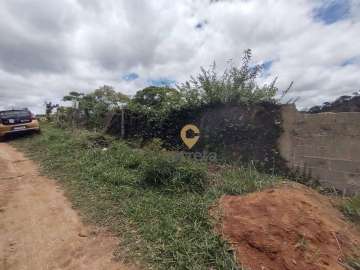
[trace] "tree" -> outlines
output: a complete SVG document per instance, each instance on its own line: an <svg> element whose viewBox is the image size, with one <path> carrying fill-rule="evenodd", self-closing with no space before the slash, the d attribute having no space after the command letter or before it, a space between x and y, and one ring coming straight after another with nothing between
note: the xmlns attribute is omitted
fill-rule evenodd
<svg viewBox="0 0 360 270"><path fill-rule="evenodd" d="M116 110L121 108L130 100L127 96L119 92L115 91L113 87L105 85L87 94L79 93L81 92L72 91L67 95L63 97L64 101L73 101L72 119L75 119L76 122L81 122L89 128L102 128L105 124L105 119L108 112L112 110Z"/></svg>
<svg viewBox="0 0 360 270"><path fill-rule="evenodd" d="M129 99L128 97L120 92L116 92L113 87L105 85L95 90L93 92L84 96L79 106L83 111L85 115L88 120L88 125L91 127L104 127L105 123L105 119L108 112L117 110L121 109L124 105L128 103Z"/></svg>
<svg viewBox="0 0 360 270"><path fill-rule="evenodd" d="M358 92L355 92L351 95L345 95L341 96L334 101L330 102L325 102L320 106L315 106L309 109L308 112L310 113L331 112L356 112L360 111L360 96Z"/></svg>
<svg viewBox="0 0 360 270"><path fill-rule="evenodd" d="M104 103L110 106L111 107L119 107L123 104L128 102L129 101L129 97L125 95L120 92L116 92L113 87L105 85L97 89L91 94L95 99L96 101Z"/></svg>
<svg viewBox="0 0 360 270"><path fill-rule="evenodd" d="M57 108L58 107L60 106L57 104L52 104L52 102L46 102L45 100L45 104L46 116L47 120L50 120L50 117L52 113L53 109Z"/></svg>
<svg viewBox="0 0 360 270"><path fill-rule="evenodd" d="M75 103L80 101L83 98L84 94L79 92L73 91L72 91L69 93L70 94L63 97L63 101L70 101L75 102Z"/></svg>
<svg viewBox="0 0 360 270"><path fill-rule="evenodd" d="M146 113L151 117L158 118L158 120L163 117L167 115L170 111L174 109L179 108L184 105L184 101L180 92L175 89L167 87L161 87L151 86L139 91L136 94L129 104L129 108L134 111Z"/></svg>

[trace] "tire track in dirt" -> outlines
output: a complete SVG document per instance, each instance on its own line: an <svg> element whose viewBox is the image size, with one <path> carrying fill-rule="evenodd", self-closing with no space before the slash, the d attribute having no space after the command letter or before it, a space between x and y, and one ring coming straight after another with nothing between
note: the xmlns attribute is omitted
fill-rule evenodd
<svg viewBox="0 0 360 270"><path fill-rule="evenodd" d="M118 239L102 229L86 226L81 222L80 218L64 195L61 189L54 180L39 175L38 168L33 162L25 158L22 153L5 143L0 143L0 270L16 270L20 269L33 270L73 269L100 270L131 270L136 268L114 261L113 252L117 247Z"/></svg>

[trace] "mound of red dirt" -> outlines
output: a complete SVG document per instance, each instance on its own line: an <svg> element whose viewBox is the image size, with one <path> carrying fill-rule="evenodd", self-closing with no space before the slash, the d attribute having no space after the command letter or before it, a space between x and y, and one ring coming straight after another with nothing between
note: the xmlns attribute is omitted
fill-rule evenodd
<svg viewBox="0 0 360 270"><path fill-rule="evenodd" d="M354 256L360 241L360 234L353 225L345 221L344 217L332 204L329 198L319 194L315 191L298 184L288 184L245 196L224 196L220 199L221 219L221 225L218 229L223 236L231 245L240 264L249 270L339 270L347 269L345 260L347 256Z"/></svg>

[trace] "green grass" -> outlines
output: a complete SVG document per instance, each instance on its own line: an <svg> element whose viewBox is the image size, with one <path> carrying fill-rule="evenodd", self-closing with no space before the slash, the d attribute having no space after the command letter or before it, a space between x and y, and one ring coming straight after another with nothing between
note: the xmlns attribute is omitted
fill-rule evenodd
<svg viewBox="0 0 360 270"><path fill-rule="evenodd" d="M344 199L343 203L341 204L340 208L345 215L346 216L352 221L358 224L360 224L360 195L358 195L353 197Z"/></svg>
<svg viewBox="0 0 360 270"><path fill-rule="evenodd" d="M347 269L354 270L360 270L360 258L356 257L347 257L349 258L345 258L344 266L345 264L347 267Z"/></svg>
<svg viewBox="0 0 360 270"><path fill-rule="evenodd" d="M243 194L256 191L278 182L279 178L258 173L256 170L247 168L229 168L215 174L207 174L206 165L192 160L183 159L179 160L169 158L170 154L155 150L131 148L127 143L99 134L83 131L71 132L46 124L41 135L22 138L13 141L12 144L40 163L44 173L61 181L74 206L79 209L87 221L108 227L121 238L118 256L133 261L139 262L148 269L241 269L235 263L234 257L228 246L214 231L213 221L209 215L209 208L222 194Z"/></svg>

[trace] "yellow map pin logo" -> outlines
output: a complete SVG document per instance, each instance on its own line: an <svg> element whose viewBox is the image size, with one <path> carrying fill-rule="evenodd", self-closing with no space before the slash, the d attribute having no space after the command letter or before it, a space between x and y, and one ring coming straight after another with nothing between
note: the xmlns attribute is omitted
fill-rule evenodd
<svg viewBox="0 0 360 270"><path fill-rule="evenodd" d="M187 125L185 125L181 130L180 135L182 140L186 146L190 149L196 144L200 137L200 131L195 125L189 124ZM187 137L187 132L190 130L192 130L195 135L192 137Z"/></svg>

